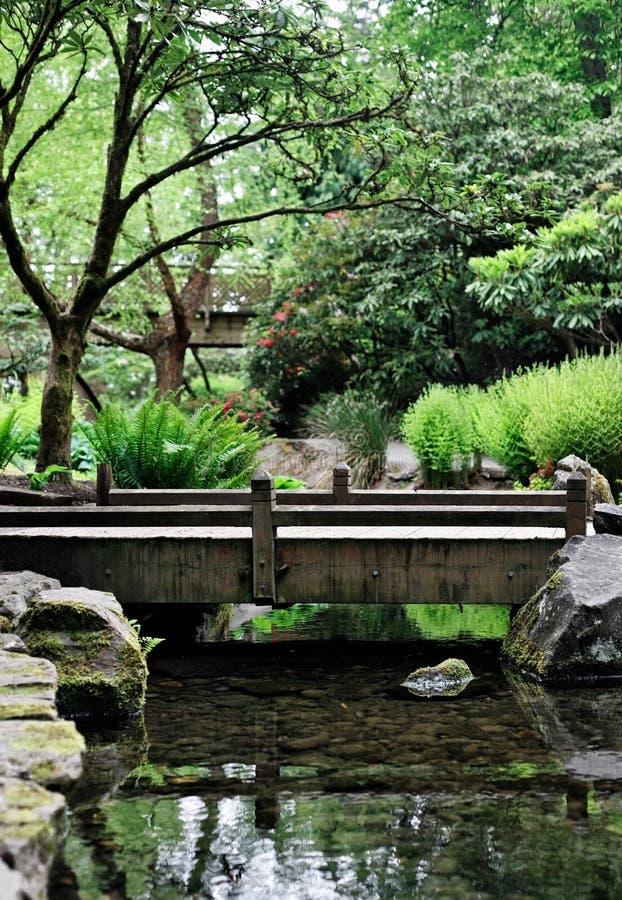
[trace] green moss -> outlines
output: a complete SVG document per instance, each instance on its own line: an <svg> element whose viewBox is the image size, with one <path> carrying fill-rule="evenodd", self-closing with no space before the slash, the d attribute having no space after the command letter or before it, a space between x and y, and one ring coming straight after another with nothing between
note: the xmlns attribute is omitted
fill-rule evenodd
<svg viewBox="0 0 622 900"><path fill-rule="evenodd" d="M60 679L57 698L57 705L61 715L72 717L93 716L99 719L115 720L127 718L137 713L144 704L145 690L145 679L127 676L120 678L112 679L100 673L85 676L81 675L67 676Z"/></svg>
<svg viewBox="0 0 622 900"><path fill-rule="evenodd" d="M531 672L540 676L545 672L545 660L543 652L535 647L528 636L538 620L540 601L549 590L559 584L562 575L557 570L547 582L520 610L511 624L510 629L502 645L501 656L508 664L517 668L522 671Z"/></svg>
<svg viewBox="0 0 622 900"><path fill-rule="evenodd" d="M70 657L66 645L58 635L50 634L41 631L26 634L24 638L29 652L32 656L38 656L58 664Z"/></svg>
<svg viewBox="0 0 622 900"><path fill-rule="evenodd" d="M32 722L26 735L10 739L9 744L11 751L37 752L44 748L49 755L63 756L81 753L84 749L84 740L75 727L74 723L60 720L52 722Z"/></svg>
<svg viewBox="0 0 622 900"><path fill-rule="evenodd" d="M0 698L4 699L6 698L10 701L12 695L18 695L19 697L36 696L40 695L45 690L50 690L54 686L49 682L42 682L38 684L13 684L0 687ZM20 669L20 675L22 674Z"/></svg>
<svg viewBox="0 0 622 900"><path fill-rule="evenodd" d="M44 604L35 604L22 615L19 628L27 632L41 630L72 633L78 631L100 631L106 628L106 623L97 612L86 605L75 600L55 600Z"/></svg>
<svg viewBox="0 0 622 900"><path fill-rule="evenodd" d="M27 704L25 703L11 703L7 705L0 705L0 720L23 719L45 719L49 720L55 718L53 705L45 702Z"/></svg>
<svg viewBox="0 0 622 900"><path fill-rule="evenodd" d="M12 620L8 618L8 617L4 615L0 615L0 633L10 633L12 626Z"/></svg>

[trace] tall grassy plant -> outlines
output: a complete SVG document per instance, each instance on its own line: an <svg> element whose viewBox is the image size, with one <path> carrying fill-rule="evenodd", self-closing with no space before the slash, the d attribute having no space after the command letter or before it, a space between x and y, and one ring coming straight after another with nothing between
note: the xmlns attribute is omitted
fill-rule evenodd
<svg viewBox="0 0 622 900"><path fill-rule="evenodd" d="M444 488L465 480L472 448L473 432L471 417L472 397L460 388L435 384L426 389L418 399L405 413L402 424L402 433L404 440L417 456L425 487Z"/></svg>
<svg viewBox="0 0 622 900"><path fill-rule="evenodd" d="M506 467L513 478L527 484L529 476L536 467L534 452L525 436L525 423L531 411L538 402L541 380L538 367L509 377L505 377L496 382L483 392L473 411L475 429L481 451Z"/></svg>
<svg viewBox="0 0 622 900"><path fill-rule="evenodd" d="M585 356L565 362L554 368L538 370L538 396L532 404L524 423L524 437L537 463L542 466L549 460L555 462L569 454L575 454L591 463L613 484L622 477L622 352L617 350L607 355Z"/></svg>
<svg viewBox="0 0 622 900"><path fill-rule="evenodd" d="M395 427L389 406L369 393L349 390L341 394L326 394L308 409L303 418L302 430L308 437L333 439L340 445L345 461L351 468L353 487L367 488L379 479L385 471L388 442L395 432Z"/></svg>
<svg viewBox="0 0 622 900"><path fill-rule="evenodd" d="M223 413L222 407L205 407L191 416L180 410L170 398L159 400L151 398L133 410L126 411L116 404L107 404L95 421L80 427L93 447L99 461L109 463L112 468L114 483L123 488L231 488L247 486L255 466L255 454L265 441L257 430Z"/></svg>

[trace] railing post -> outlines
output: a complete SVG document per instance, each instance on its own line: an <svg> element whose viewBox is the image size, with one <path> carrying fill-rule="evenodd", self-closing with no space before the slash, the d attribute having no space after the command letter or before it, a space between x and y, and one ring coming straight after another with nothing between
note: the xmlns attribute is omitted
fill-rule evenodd
<svg viewBox="0 0 622 900"><path fill-rule="evenodd" d="M112 485L112 470L110 464L106 463L98 463L97 468L96 495L96 505L105 506L109 505L109 496Z"/></svg>
<svg viewBox="0 0 622 900"><path fill-rule="evenodd" d="M333 493L336 504L343 505L348 505L351 482L351 468L345 463L340 463L333 468Z"/></svg>
<svg viewBox="0 0 622 900"><path fill-rule="evenodd" d="M276 495L272 476L266 470L259 468L251 480L252 538L252 556L253 598L276 600L275 545L273 514L276 503Z"/></svg>
<svg viewBox="0 0 622 900"><path fill-rule="evenodd" d="M582 473L575 471L568 476L566 487L566 538L578 535L587 535L587 514L588 510L587 497L587 491L588 481Z"/></svg>

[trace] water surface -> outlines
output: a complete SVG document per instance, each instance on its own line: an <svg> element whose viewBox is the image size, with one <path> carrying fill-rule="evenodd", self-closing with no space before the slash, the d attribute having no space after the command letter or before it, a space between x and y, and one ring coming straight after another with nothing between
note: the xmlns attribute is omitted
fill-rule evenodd
<svg viewBox="0 0 622 900"><path fill-rule="evenodd" d="M342 640L341 624L331 639L317 637L336 609L296 609L287 621L237 625L228 642L158 648L154 653L144 725L135 722L124 734L90 734L92 766L74 792L63 876L57 883L57 896L152 898L274 898L288 900L428 898L622 898L622 689L617 684L549 689L518 680L498 668L498 630L506 610L470 620L491 637L473 641L471 626L458 609L415 607L417 616L387 607L348 612L348 641ZM419 699L400 685L413 668L451 655L462 655L477 676L458 697ZM436 622L436 640L430 640L430 622Z"/></svg>

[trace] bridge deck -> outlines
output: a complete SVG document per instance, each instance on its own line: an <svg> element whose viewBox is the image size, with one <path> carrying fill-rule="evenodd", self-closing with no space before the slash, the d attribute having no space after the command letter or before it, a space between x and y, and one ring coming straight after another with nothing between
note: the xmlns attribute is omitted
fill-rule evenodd
<svg viewBox="0 0 622 900"><path fill-rule="evenodd" d="M276 603L312 602L383 603L457 602L462 603L524 603L545 581L548 558L566 541L563 528L486 526L397 526L285 527L276 529L275 554L277 577ZM116 526L0 528L0 562L5 569L21 568L40 571L57 578L66 586L84 586L113 592L121 603L201 604L225 602L244 603L253 600L253 538L249 527L170 527L158 525L130 529Z"/></svg>

